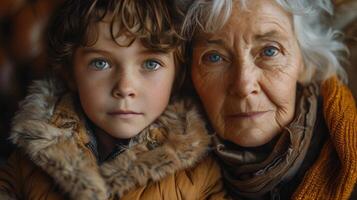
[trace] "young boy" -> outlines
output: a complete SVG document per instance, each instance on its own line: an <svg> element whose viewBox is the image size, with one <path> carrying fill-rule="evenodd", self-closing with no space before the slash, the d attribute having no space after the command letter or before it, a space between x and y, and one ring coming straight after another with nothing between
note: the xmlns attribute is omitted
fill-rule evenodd
<svg viewBox="0 0 357 200"><path fill-rule="evenodd" d="M17 149L0 172L0 199L100 199L197 199L222 198L219 170L216 164L209 158L196 165L206 155L210 139L204 125L192 104L174 99L171 93L176 93L182 79L184 43L176 31L180 28L168 5L170 1L160 0L71 0L65 2L51 24L49 36L50 51L57 76L64 79L52 78L36 82L30 88L30 94L22 103L13 123L11 138Z"/></svg>

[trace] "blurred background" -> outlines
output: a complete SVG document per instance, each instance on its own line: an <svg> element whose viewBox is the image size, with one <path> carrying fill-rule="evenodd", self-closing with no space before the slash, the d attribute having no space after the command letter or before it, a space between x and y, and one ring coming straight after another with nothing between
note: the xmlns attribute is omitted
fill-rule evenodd
<svg viewBox="0 0 357 200"><path fill-rule="evenodd" d="M49 19L54 10L61 2L61 0L0 0L0 162L10 154L12 148L7 139L11 124L11 120L18 107L18 102L23 99L26 93L26 89L32 80L42 78L48 70L48 62L46 58L45 43L45 29Z"/></svg>
<svg viewBox="0 0 357 200"><path fill-rule="evenodd" d="M18 107L18 103L26 94L26 90L32 80L41 78L45 76L48 70L48 62L45 47L45 28L51 15L63 0L0 0L0 164L5 160L12 151L12 147L7 138L9 134L12 119ZM337 17L331 19L331 23L336 27L342 29L345 34L345 41L350 49L351 54L349 58L350 64L345 66L347 72L349 77L349 86L353 92L356 99L357 97L357 0L335 0L335 6L338 13Z"/></svg>

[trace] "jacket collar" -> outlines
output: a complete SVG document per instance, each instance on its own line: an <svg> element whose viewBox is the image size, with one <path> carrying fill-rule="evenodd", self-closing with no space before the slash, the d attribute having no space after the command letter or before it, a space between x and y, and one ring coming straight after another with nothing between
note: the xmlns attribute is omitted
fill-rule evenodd
<svg viewBox="0 0 357 200"><path fill-rule="evenodd" d="M193 103L188 101L180 101L170 104L162 115L152 124L131 141L128 149L113 159L98 166L93 155L85 145L90 141L81 116L75 110L75 105L71 95L65 94L66 90L58 81L50 79L35 82L29 89L30 94L20 105L20 110L14 118L11 136L12 142L23 150L28 157L38 166L53 178L60 187L74 199L105 199L110 194L116 196L122 196L125 192L138 186L145 186L150 180L157 181L179 170L191 167L201 159L207 153L210 137L205 129L205 125Z"/></svg>

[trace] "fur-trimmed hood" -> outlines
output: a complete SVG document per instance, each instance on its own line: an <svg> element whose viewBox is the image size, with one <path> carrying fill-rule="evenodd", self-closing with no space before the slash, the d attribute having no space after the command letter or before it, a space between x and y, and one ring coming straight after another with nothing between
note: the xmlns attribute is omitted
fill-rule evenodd
<svg viewBox="0 0 357 200"><path fill-rule="evenodd" d="M59 187L73 199L106 199L110 195L121 196L127 191L136 187L145 185L151 180L156 181L177 171L194 166L202 157L206 155L210 139L200 115L192 102L182 101L170 104L162 115L153 123L132 140L127 150L117 156L113 159L98 166L93 154L85 145L90 141L83 120L79 113L75 111L75 104L73 99L59 82L51 79L35 82L29 89L30 94L20 105L20 110L14 118L11 136L12 142L21 149L31 160L35 164L52 177Z"/></svg>

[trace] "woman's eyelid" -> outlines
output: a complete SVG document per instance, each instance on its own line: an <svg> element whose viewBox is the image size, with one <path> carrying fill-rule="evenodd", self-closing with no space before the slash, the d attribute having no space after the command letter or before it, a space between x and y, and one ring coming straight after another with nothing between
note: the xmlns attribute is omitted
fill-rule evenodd
<svg viewBox="0 0 357 200"><path fill-rule="evenodd" d="M268 43L263 46L258 48L258 51L256 51L255 56L255 57L268 58L272 58L278 56L280 54L284 55L283 49L282 46L277 43ZM274 55L268 56L269 55L264 55L265 51L271 49L275 49L273 50L277 51Z"/></svg>
<svg viewBox="0 0 357 200"><path fill-rule="evenodd" d="M269 48L269 47L271 48L272 47L276 49L280 52L283 53L283 45L282 45L278 42L277 42L273 41L275 42L270 42L265 45L264 45L263 49Z"/></svg>
<svg viewBox="0 0 357 200"><path fill-rule="evenodd" d="M221 57L222 61L230 62L229 53L216 50L207 50L209 51L205 51L202 55L204 56L202 56L202 60L206 59L209 56L215 55L215 54Z"/></svg>

